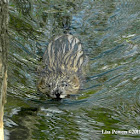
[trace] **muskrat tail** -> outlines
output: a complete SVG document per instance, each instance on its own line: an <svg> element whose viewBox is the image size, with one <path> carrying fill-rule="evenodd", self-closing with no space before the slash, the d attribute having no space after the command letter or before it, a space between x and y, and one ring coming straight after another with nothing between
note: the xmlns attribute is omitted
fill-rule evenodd
<svg viewBox="0 0 140 140"><path fill-rule="evenodd" d="M71 17L68 15L64 15L66 16L63 16L62 22L62 26L64 30L64 34L69 34L70 27L71 23Z"/></svg>

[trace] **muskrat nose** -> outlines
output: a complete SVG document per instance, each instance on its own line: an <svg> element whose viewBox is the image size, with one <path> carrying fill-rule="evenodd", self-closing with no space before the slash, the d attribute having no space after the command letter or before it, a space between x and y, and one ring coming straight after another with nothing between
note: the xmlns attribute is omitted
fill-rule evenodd
<svg viewBox="0 0 140 140"><path fill-rule="evenodd" d="M55 94L57 98L60 98L60 94L58 93L56 94Z"/></svg>
<svg viewBox="0 0 140 140"><path fill-rule="evenodd" d="M54 93L58 99L59 97L60 99L60 95L63 93L61 91L57 89Z"/></svg>

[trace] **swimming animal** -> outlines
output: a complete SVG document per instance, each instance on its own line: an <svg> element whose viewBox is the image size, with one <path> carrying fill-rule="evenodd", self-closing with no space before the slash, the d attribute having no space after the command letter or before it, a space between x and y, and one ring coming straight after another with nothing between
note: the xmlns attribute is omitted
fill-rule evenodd
<svg viewBox="0 0 140 140"><path fill-rule="evenodd" d="M40 77L37 86L39 90L40 91L44 94L45 94L49 97L55 99L61 99L73 94L77 93L81 85L81 81L80 77L81 73L81 68L84 61L84 56L81 43L80 43L79 39L70 34L66 34L57 37L52 41L49 44L44 54L43 58L42 65L39 69Z"/></svg>

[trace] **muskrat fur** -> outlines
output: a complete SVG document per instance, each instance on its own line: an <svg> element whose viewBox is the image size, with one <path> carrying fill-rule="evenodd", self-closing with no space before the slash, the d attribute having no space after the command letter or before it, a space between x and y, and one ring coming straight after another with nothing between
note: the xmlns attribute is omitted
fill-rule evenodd
<svg viewBox="0 0 140 140"><path fill-rule="evenodd" d="M39 68L40 77L37 86L40 91L45 94L49 97L53 98L60 99L67 97L68 95L75 94L77 93L81 85L80 74L81 76L81 69L84 59L83 51L82 50L82 46L79 40L75 37L69 34L65 34L67 35L62 35L57 37L51 42L49 44L44 54L41 68Z"/></svg>

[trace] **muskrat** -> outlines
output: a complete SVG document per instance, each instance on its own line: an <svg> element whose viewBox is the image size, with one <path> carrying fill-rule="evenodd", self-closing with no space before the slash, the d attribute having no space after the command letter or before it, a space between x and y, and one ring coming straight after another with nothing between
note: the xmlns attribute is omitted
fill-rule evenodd
<svg viewBox="0 0 140 140"><path fill-rule="evenodd" d="M45 94L49 97L57 99L61 99L66 97L72 94L76 94L78 91L81 85L81 81L80 77L81 73L81 68L84 61L84 57L81 43L80 43L79 39L69 34L65 34L67 35L62 35L57 37L51 42L49 44L44 54L43 59L43 67L42 65L39 71L40 75L40 77L37 86L40 91Z"/></svg>

